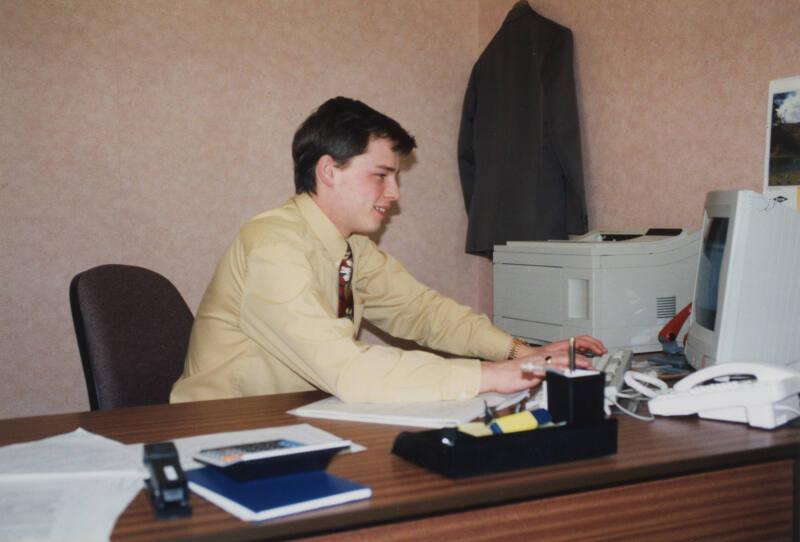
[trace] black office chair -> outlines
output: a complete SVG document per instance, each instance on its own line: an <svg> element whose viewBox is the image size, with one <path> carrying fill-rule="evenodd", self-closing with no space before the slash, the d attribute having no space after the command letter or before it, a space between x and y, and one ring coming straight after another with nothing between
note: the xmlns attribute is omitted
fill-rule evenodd
<svg viewBox="0 0 800 542"><path fill-rule="evenodd" d="M74 325L85 376L91 410L98 410L119 407L167 403L172 385L182 372L193 320L191 311L174 285L162 275L140 267L126 265L110 264L92 268L75 276L70 285L70 300Z"/></svg>

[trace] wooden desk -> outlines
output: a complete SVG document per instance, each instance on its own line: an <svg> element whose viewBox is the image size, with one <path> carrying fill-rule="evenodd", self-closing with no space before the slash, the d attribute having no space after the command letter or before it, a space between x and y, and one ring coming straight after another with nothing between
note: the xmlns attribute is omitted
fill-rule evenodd
<svg viewBox="0 0 800 542"><path fill-rule="evenodd" d="M367 446L368 451L336 458L329 471L371 486L375 494L370 500L253 525L239 521L193 494L193 518L155 522L147 495L140 493L116 525L113 540L237 540L276 539L306 536L346 540L622 540L783 540L798 539L798 454L800 450L800 429L786 428L770 432L727 423L675 418L646 423L622 417L619 426L619 453L610 457L454 481L435 475L389 453L394 437L402 428L320 420L302 420ZM41 438L81 427L125 443L156 441L200 434L298 423L299 419L284 413L289 409L323 397L319 392L308 393L4 420L0 421L0 445Z"/></svg>

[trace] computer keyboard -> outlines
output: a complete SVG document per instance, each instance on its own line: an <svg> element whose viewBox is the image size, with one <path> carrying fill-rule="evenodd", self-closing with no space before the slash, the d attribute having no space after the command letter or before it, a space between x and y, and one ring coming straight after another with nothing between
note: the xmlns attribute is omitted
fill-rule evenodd
<svg viewBox="0 0 800 542"><path fill-rule="evenodd" d="M633 352L629 349L622 349L624 350L611 351L597 358L593 358L592 363L595 369L605 373L606 397L614 397L615 398L624 385L624 377L626 372L630 369L633 358Z"/></svg>

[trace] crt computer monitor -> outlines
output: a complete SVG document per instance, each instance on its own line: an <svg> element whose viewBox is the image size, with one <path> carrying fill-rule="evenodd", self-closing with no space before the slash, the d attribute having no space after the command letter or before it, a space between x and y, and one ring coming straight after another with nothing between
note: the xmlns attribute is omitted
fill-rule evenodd
<svg viewBox="0 0 800 542"><path fill-rule="evenodd" d="M685 351L688 362L697 369L720 363L735 362L750 362L785 365L800 369L800 213L751 190L709 192L706 198L703 229L693 303Z"/></svg>

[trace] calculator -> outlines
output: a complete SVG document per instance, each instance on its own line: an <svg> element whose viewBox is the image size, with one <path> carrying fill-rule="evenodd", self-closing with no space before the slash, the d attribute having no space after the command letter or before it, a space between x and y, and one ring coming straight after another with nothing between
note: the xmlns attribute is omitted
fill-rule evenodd
<svg viewBox="0 0 800 542"><path fill-rule="evenodd" d="M287 439L276 439L270 440L204 449L195 454L193 458L199 462L216 467L222 468L231 473L254 467L258 470L268 467L281 468L293 470L303 464L324 462L326 464L338 452L350 448L352 443L348 440L340 440L318 444L309 444Z"/></svg>

